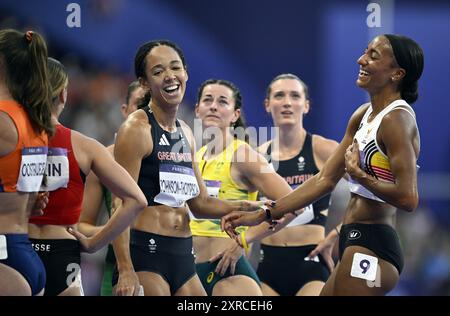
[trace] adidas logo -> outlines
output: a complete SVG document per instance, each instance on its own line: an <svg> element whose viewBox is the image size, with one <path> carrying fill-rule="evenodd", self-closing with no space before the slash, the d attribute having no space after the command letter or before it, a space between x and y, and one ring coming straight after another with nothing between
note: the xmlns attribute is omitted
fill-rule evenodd
<svg viewBox="0 0 450 316"><path fill-rule="evenodd" d="M170 146L170 144L165 134L163 134L160 139L159 141L159 145L164 146Z"/></svg>

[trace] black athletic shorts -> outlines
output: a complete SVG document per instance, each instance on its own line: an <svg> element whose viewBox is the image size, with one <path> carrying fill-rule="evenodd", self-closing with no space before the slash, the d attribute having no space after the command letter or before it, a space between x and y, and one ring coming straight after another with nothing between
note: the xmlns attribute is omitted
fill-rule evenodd
<svg viewBox="0 0 450 316"><path fill-rule="evenodd" d="M322 256L321 255L309 260L308 255L317 245L309 245L292 247L276 246L270 246L261 244L261 258L257 273L261 281L269 286L279 294L283 296L295 296L298 291L307 283L313 281L321 281L326 282L330 273Z"/></svg>
<svg viewBox="0 0 450 316"><path fill-rule="evenodd" d="M144 271L157 273L169 284L172 295L196 274L193 252L193 248L192 237L174 237L164 236L132 229L130 233L130 252L133 265L136 272ZM114 287L117 284L119 275L116 267L113 274L113 278L112 283Z"/></svg>
<svg viewBox="0 0 450 316"><path fill-rule="evenodd" d="M399 238L394 228L388 225L382 224L368 224L354 223L350 224L342 225L340 233L339 244L340 259L346 247L353 246L360 246L368 249L375 253L380 258L394 265L400 274L404 265L404 260Z"/></svg>
<svg viewBox="0 0 450 316"><path fill-rule="evenodd" d="M46 282L44 296L56 296L58 295L67 288L78 278L80 278L79 274L81 273L80 268L81 259L80 248L80 244L78 240L64 239L30 239L33 249L37 252L43 263L46 271Z"/></svg>

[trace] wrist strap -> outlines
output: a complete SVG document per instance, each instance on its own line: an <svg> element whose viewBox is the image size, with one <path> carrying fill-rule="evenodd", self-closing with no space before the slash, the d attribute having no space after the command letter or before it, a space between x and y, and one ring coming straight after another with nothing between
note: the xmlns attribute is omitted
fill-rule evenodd
<svg viewBox="0 0 450 316"><path fill-rule="evenodd" d="M266 219L264 220L268 221L272 221L272 215L270 210L266 205L262 205L261 208L262 209L265 211Z"/></svg>
<svg viewBox="0 0 450 316"><path fill-rule="evenodd" d="M340 233L338 229L336 228L338 227L333 228L335 229L338 235L339 237L340 235Z"/></svg>

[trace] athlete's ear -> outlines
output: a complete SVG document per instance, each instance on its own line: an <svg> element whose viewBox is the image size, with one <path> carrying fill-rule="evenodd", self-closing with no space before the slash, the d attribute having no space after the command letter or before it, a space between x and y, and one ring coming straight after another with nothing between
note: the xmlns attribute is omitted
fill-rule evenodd
<svg viewBox="0 0 450 316"><path fill-rule="evenodd" d="M64 104L64 106L67 100L67 86L59 93L58 97L59 101L60 104Z"/></svg>
<svg viewBox="0 0 450 316"><path fill-rule="evenodd" d="M232 121L232 125L234 125L238 120L241 114L241 109L235 109L234 112L234 119Z"/></svg>
<svg viewBox="0 0 450 316"><path fill-rule="evenodd" d="M187 65L185 65L184 68L186 79L186 83L188 81L189 77Z"/></svg>
<svg viewBox="0 0 450 316"><path fill-rule="evenodd" d="M196 103L194 111L195 111L196 118L199 118L199 105L200 104Z"/></svg>
<svg viewBox="0 0 450 316"><path fill-rule="evenodd" d="M126 119L127 117L127 106L126 104L122 104L121 107L121 112L124 118Z"/></svg>
<svg viewBox="0 0 450 316"><path fill-rule="evenodd" d="M303 112L303 114L307 114L309 112L310 108L310 101L308 100L305 101L305 106Z"/></svg>
<svg viewBox="0 0 450 316"><path fill-rule="evenodd" d="M271 112L270 109L269 101L266 97L264 100L264 106L267 113L270 113Z"/></svg>
<svg viewBox="0 0 450 316"><path fill-rule="evenodd" d="M148 86L148 84L147 80L142 77L139 77L138 80L140 85L143 89L147 91L148 89L147 84Z"/></svg>
<svg viewBox="0 0 450 316"><path fill-rule="evenodd" d="M406 71L402 68L398 68L392 73L391 78L391 79L393 82L397 82L404 78L406 74Z"/></svg>

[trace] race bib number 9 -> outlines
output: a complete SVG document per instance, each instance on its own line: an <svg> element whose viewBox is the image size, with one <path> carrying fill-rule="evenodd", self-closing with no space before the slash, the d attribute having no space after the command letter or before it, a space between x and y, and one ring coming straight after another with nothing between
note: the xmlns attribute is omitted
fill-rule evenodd
<svg viewBox="0 0 450 316"><path fill-rule="evenodd" d="M193 169L188 167L170 164L161 164L159 172L160 184L160 192L154 199L155 202L172 207L182 207L186 201L195 197L199 194L199 187Z"/></svg>
<svg viewBox="0 0 450 316"><path fill-rule="evenodd" d="M17 185L17 191L24 192L37 192L40 190L46 167L47 161L48 147L28 147L22 149L22 157L20 167L18 180Z"/></svg>
<svg viewBox="0 0 450 316"><path fill-rule="evenodd" d="M360 253L355 253L353 257L352 265L351 270L351 276L354 277L364 279L369 281L373 281L376 279L378 263L378 258L376 257Z"/></svg>
<svg viewBox="0 0 450 316"><path fill-rule="evenodd" d="M45 174L47 178L46 185L42 185L40 191L53 191L63 187L63 188L67 188L69 180L69 163L67 155L67 148L49 148L48 152L46 169L45 170Z"/></svg>

